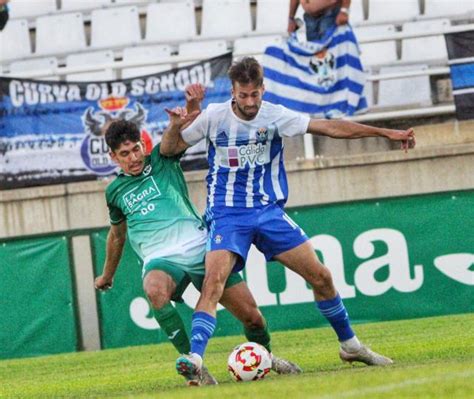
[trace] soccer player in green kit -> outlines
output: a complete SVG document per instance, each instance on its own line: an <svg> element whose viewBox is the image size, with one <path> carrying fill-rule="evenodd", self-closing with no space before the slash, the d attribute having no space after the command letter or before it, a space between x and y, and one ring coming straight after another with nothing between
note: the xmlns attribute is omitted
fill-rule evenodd
<svg viewBox="0 0 474 399"><path fill-rule="evenodd" d="M110 156L121 168L119 175L106 189L106 199L109 211L111 225L106 244L106 258L102 275L96 278L95 287L102 290L112 287L113 277L118 266L127 235L133 249L143 261L143 288L151 304L155 318L179 353L190 353L190 344L181 317L169 300L182 301L181 295L191 282L200 290L205 276L204 259L206 250L207 230L203 221L190 201L186 184L179 162L181 154L171 157L161 156L160 145L155 146L150 155L146 157L137 125L124 120L111 123L107 129L105 137L110 150ZM270 337L265 320L247 286L238 274L233 274L228 280L220 303L242 322L247 340L262 344L270 351ZM168 112L170 116L170 126L178 127L188 124L196 117L197 113L187 114L186 109L178 107ZM302 372L298 366L286 360L273 355L272 369L278 373L287 374ZM218 383L204 367L198 376L185 376L188 385L214 384Z"/></svg>

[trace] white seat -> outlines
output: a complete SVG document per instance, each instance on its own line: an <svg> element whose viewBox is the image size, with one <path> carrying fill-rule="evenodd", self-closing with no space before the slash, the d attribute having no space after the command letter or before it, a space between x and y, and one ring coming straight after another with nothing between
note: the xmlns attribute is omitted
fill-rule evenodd
<svg viewBox="0 0 474 399"><path fill-rule="evenodd" d="M108 49L103 51L99 51L79 54L72 54L66 57L66 66L70 67L98 65L109 64L114 62L114 53ZM106 80L114 80L117 76L115 71L111 68L106 68L106 69L88 72L74 73L66 75L66 80L71 81L83 81Z"/></svg>
<svg viewBox="0 0 474 399"><path fill-rule="evenodd" d="M360 44L361 54L361 61L364 67L384 64L388 64L397 60L396 40L389 40L387 41L364 43ZM368 39L370 38L392 36L395 32L395 26L390 24L385 25L370 26L355 28L355 34L358 40Z"/></svg>
<svg viewBox="0 0 474 399"><path fill-rule="evenodd" d="M146 40L151 41L182 41L192 39L197 35L196 30L196 25L194 9L194 4L192 0L186 0L167 3L162 3L150 4L147 8Z"/></svg>
<svg viewBox="0 0 474 399"><path fill-rule="evenodd" d="M36 23L36 53L41 54L48 54L72 52L85 49L86 47L86 42L83 17L81 13L70 13L68 14L60 14L52 16L45 16L37 18Z"/></svg>
<svg viewBox="0 0 474 399"><path fill-rule="evenodd" d="M365 20L364 13L363 4L363 0L352 0L351 3L350 7L350 11L349 22L353 25L357 25L361 23Z"/></svg>
<svg viewBox="0 0 474 399"><path fill-rule="evenodd" d="M123 62L129 62L133 61L140 62L158 62L164 58L168 58L171 54L171 48L167 45L157 45L153 46L146 46L126 48L123 51ZM148 75L172 69L172 64L160 64L156 65L151 65L123 68L121 78L125 79L138 76Z"/></svg>
<svg viewBox="0 0 474 399"><path fill-rule="evenodd" d="M110 6L112 4L112 0L61 0L61 9L64 11L83 11L96 9L102 7Z"/></svg>
<svg viewBox="0 0 474 399"><path fill-rule="evenodd" d="M398 21L406 21L414 19L420 15L419 3L418 0L369 0L368 18L369 22L380 23Z"/></svg>
<svg viewBox="0 0 474 399"><path fill-rule="evenodd" d="M467 13L474 12L474 2L471 0L425 0L425 6L424 15L428 17L444 17L448 16L461 15L465 16Z"/></svg>
<svg viewBox="0 0 474 399"><path fill-rule="evenodd" d="M43 75L42 73L41 75L32 77L32 79L43 80L58 80L58 77L54 75L58 66L58 61L56 57L48 57L46 58L40 58L32 59L25 61L20 61L14 62L10 64L10 73L13 77L17 73L33 71L47 72Z"/></svg>
<svg viewBox="0 0 474 399"><path fill-rule="evenodd" d="M443 34L433 36L407 39L402 40L402 54L401 59L404 61L416 61L420 62L434 60L447 60L448 57L445 39ZM449 28L451 24L449 19L440 19L438 20L429 20L413 22L408 22L403 24L403 33L417 33L440 32Z"/></svg>
<svg viewBox="0 0 474 399"><path fill-rule="evenodd" d="M233 54L234 56L251 55L259 55L263 53L267 47L272 46L277 46L281 45L283 40L281 35L268 35L266 36L259 36L244 38L239 38L234 41Z"/></svg>
<svg viewBox="0 0 474 399"><path fill-rule="evenodd" d="M56 0L12 0L9 4L9 14L11 19L22 18L30 18L42 15L50 14L56 12Z"/></svg>
<svg viewBox="0 0 474 399"><path fill-rule="evenodd" d="M203 0L202 13L202 26L201 33L202 37L210 38L225 37L236 37L250 33L252 29L251 23L250 0Z"/></svg>
<svg viewBox="0 0 474 399"><path fill-rule="evenodd" d="M181 43L178 48L179 56L195 57L195 61L191 62L184 62L177 65L180 67L189 65L200 61L207 58L211 58L218 55L228 52L227 45L225 40L214 40L210 41L196 42L185 43Z"/></svg>
<svg viewBox="0 0 474 399"><path fill-rule="evenodd" d="M114 0L115 3L122 4L138 4L149 3L152 1L150 0ZM167 0L170 1L177 1L175 0Z"/></svg>
<svg viewBox="0 0 474 399"><path fill-rule="evenodd" d="M259 0L257 3L256 31L260 33L284 33L287 31L288 23L288 17L290 0Z"/></svg>
<svg viewBox="0 0 474 399"><path fill-rule="evenodd" d="M97 48L114 47L138 44L141 40L138 9L134 6L129 7L125 7L94 10L91 15L91 48Z"/></svg>
<svg viewBox="0 0 474 399"><path fill-rule="evenodd" d="M12 20L8 22L3 31L0 32L0 62L3 62L7 60L16 59L29 56L31 53L30 37L27 20L23 19L19 20Z"/></svg>
<svg viewBox="0 0 474 399"><path fill-rule="evenodd" d="M429 76L424 76L410 77L397 79L381 80L379 84L379 90L378 105L382 107L394 107L411 105L428 106L432 105L430 81ZM409 66L385 67L380 69L380 74L403 72L415 70L422 70L427 69L427 65L411 65Z"/></svg>

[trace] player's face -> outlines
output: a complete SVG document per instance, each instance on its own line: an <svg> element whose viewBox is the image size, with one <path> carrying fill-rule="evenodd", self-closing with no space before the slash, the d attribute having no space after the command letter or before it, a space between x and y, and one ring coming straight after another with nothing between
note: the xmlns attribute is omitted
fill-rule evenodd
<svg viewBox="0 0 474 399"><path fill-rule="evenodd" d="M234 111L239 118L246 120L252 120L257 114L260 108L264 91L264 86L262 85L258 86L253 83L245 84L240 84L239 82L235 82L233 86L232 93L234 100Z"/></svg>
<svg viewBox="0 0 474 399"><path fill-rule="evenodd" d="M143 171L145 158L145 153L144 146L142 142L132 142L128 140L121 144L119 148L109 153L113 161L119 165L126 174L134 175L139 175Z"/></svg>

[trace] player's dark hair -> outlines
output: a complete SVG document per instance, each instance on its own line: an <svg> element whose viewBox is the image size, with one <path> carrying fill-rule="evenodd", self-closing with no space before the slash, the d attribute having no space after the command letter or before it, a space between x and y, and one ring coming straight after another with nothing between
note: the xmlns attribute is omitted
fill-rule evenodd
<svg viewBox="0 0 474 399"><path fill-rule="evenodd" d="M107 144L112 151L114 151L119 148L121 144L127 141L133 142L137 142L141 140L141 135L139 130L136 124L130 121L122 120L118 120L113 122L106 128L105 139Z"/></svg>
<svg viewBox="0 0 474 399"><path fill-rule="evenodd" d="M233 63L231 67L229 68L228 75L231 80L233 86L236 81L240 84L249 84L251 83L258 87L263 84L263 70L260 64L255 58L251 57L243 57L243 58Z"/></svg>

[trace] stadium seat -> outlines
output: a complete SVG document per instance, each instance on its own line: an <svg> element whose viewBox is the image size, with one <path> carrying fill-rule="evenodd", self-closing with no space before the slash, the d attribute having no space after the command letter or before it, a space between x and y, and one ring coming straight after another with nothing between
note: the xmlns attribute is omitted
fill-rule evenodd
<svg viewBox="0 0 474 399"><path fill-rule="evenodd" d="M467 14L474 11L474 2L471 0L460 0L456 1L448 0L425 0L425 6L424 15L431 18L436 17L443 17L459 15L465 16Z"/></svg>
<svg viewBox="0 0 474 399"><path fill-rule="evenodd" d="M350 15L349 20L352 26L353 25L357 25L361 23L365 20L364 13L363 4L363 0L353 0L351 1L350 10Z"/></svg>
<svg viewBox="0 0 474 399"><path fill-rule="evenodd" d="M374 92L374 85L373 81L367 80L366 81L364 87L363 94L366 98L369 109L373 107L375 103ZM368 76L369 76L373 73L372 72L371 68L367 68L366 71Z"/></svg>
<svg viewBox="0 0 474 399"><path fill-rule="evenodd" d="M414 19L420 15L419 3L418 0L369 0L368 17L368 21L372 23L382 23L398 21L406 21Z"/></svg>
<svg viewBox="0 0 474 399"><path fill-rule="evenodd" d="M66 11L84 11L97 9L101 7L111 6L113 0L61 0L61 10Z"/></svg>
<svg viewBox="0 0 474 399"><path fill-rule="evenodd" d="M236 37L248 34L252 31L250 4L250 0L203 0L202 13L202 21L201 36L207 38L230 37Z"/></svg>
<svg viewBox="0 0 474 399"><path fill-rule="evenodd" d="M445 61L448 58L446 44L443 33L435 36L417 38L403 39L402 42L402 50L401 59L404 61L412 61L421 62L435 60ZM449 19L441 19L437 20L429 20L413 22L408 22L403 24L403 33L416 33L441 32L441 31L449 28L451 24Z"/></svg>
<svg viewBox="0 0 474 399"><path fill-rule="evenodd" d="M266 36L259 36L244 38L239 38L234 41L233 54L234 56L251 55L261 55L265 50L268 46L280 46L283 40L281 35L268 35Z"/></svg>
<svg viewBox="0 0 474 399"><path fill-rule="evenodd" d="M156 45L154 46L148 46L125 48L123 51L123 61L126 62L134 61L139 62L158 62L164 58L171 56L171 48L167 45ZM127 78L152 74L167 70L172 69L172 64L160 64L156 65L151 65L136 67L122 68L122 78L126 79Z"/></svg>
<svg viewBox="0 0 474 399"><path fill-rule="evenodd" d="M137 4L139 5L149 3L153 0L114 0L114 3L119 4ZM177 1L175 0L167 0L171 2L172 1Z"/></svg>
<svg viewBox="0 0 474 399"><path fill-rule="evenodd" d="M50 57L46 58L41 58L31 59L24 61L17 61L10 64L10 72L11 76L15 76L16 73L31 71L50 71L54 73L58 66L58 61L56 57ZM53 74L49 75L34 76L33 79L44 80L59 80L59 77L58 77Z"/></svg>
<svg viewBox="0 0 474 399"><path fill-rule="evenodd" d="M360 44L361 54L361 61L364 67L387 64L397 61L396 40L389 40L387 41L373 42ZM396 32L394 25L388 24L386 25L370 26L355 28L355 34L358 40L360 40L390 36Z"/></svg>
<svg viewBox="0 0 474 399"><path fill-rule="evenodd" d="M57 11L56 4L56 0L12 0L9 4L9 13L11 19L22 18L30 18L53 13Z"/></svg>
<svg viewBox="0 0 474 399"><path fill-rule="evenodd" d="M289 7L290 0L259 0L257 3L256 31L259 33L283 33L287 32Z"/></svg>
<svg viewBox="0 0 474 399"><path fill-rule="evenodd" d="M184 41L196 37L196 25L193 0L188 0L165 3L160 3L150 4L147 8L147 16L146 33L145 37L147 41Z"/></svg>
<svg viewBox="0 0 474 399"><path fill-rule="evenodd" d="M91 12L91 48L97 48L114 47L132 45L140 43L141 39L138 10L136 6L124 7L94 10Z"/></svg>
<svg viewBox="0 0 474 399"><path fill-rule="evenodd" d="M60 14L52 16L45 16L37 18L36 23L36 53L41 54L50 54L71 52L86 49L86 42L83 17L81 13L70 13L66 14Z"/></svg>
<svg viewBox="0 0 474 399"><path fill-rule="evenodd" d="M181 43L178 48L179 56L194 57L196 60L192 62L184 62L177 65L180 67L189 65L207 58L211 58L218 55L228 52L226 40L213 40L211 41L195 42L185 43Z"/></svg>
<svg viewBox="0 0 474 399"><path fill-rule="evenodd" d="M28 26L28 22L26 19L10 20L2 32L0 32L0 62L3 63L7 60L16 59L29 56L31 52L30 36Z"/></svg>
<svg viewBox="0 0 474 399"><path fill-rule="evenodd" d="M108 49L103 51L99 51L79 54L72 54L66 57L66 67L76 67L86 65L88 66L95 65L109 64L114 62L114 53ZM66 75L66 81L83 81L106 80L114 80L117 76L115 71L108 67L107 69L95 71L76 73Z"/></svg>
<svg viewBox="0 0 474 399"><path fill-rule="evenodd" d="M429 76L425 76L409 77L396 79L384 80L380 81L379 86L378 106L385 107L395 107L413 105L424 106L428 106L432 105L430 81ZM385 67L380 69L380 74L384 74L427 69L427 65L411 65L409 66Z"/></svg>

